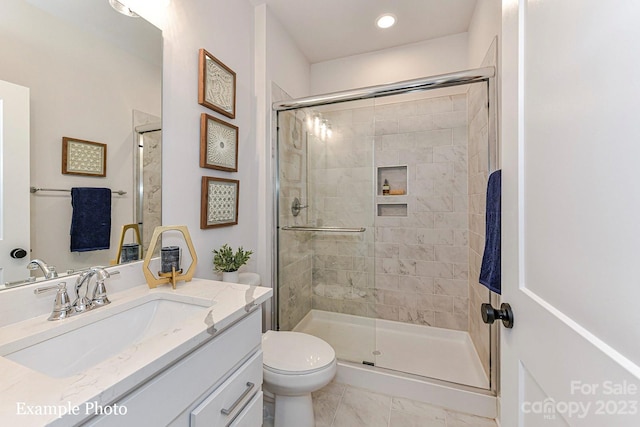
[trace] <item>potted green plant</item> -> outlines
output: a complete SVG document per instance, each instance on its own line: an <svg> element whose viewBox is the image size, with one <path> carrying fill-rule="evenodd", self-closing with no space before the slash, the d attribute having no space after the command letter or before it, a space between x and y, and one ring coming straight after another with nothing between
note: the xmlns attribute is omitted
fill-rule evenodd
<svg viewBox="0 0 640 427"><path fill-rule="evenodd" d="M234 250L225 243L219 250L213 250L213 260L214 270L222 273L224 282L229 282L238 283L239 279L238 274L238 269L249 261L252 251L246 251L240 246L234 254Z"/></svg>

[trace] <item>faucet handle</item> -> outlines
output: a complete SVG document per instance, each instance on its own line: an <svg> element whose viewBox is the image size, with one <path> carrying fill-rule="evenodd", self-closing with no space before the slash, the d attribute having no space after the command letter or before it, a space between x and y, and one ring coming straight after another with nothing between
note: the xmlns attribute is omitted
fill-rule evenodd
<svg viewBox="0 0 640 427"><path fill-rule="evenodd" d="M48 319L50 321L63 319L71 315L72 311L71 305L66 286L66 282L62 282L57 285L42 287L34 289L34 294L39 294L53 290L57 290L56 297L54 301L54 306L51 314Z"/></svg>
<svg viewBox="0 0 640 427"><path fill-rule="evenodd" d="M39 294L47 292L53 290L61 290L66 291L66 282L60 282L59 284L55 285L48 286L36 288L34 290L34 294L38 295Z"/></svg>
<svg viewBox="0 0 640 427"><path fill-rule="evenodd" d="M111 271L107 271L105 267L100 266L90 267L90 271L93 271L96 275L98 280L104 280L112 275L115 275L120 274L120 271L116 270Z"/></svg>
<svg viewBox="0 0 640 427"><path fill-rule="evenodd" d="M95 285L92 297L92 306L97 307L106 305L110 303L110 301L107 296L106 287L104 281L112 275L121 273L117 270L109 272L102 267L94 267L91 271L95 271L96 279L96 285Z"/></svg>
<svg viewBox="0 0 640 427"><path fill-rule="evenodd" d="M91 269L94 273L95 274L98 281L104 281L105 279L110 277L110 273L103 267L99 266L97 267L92 267Z"/></svg>
<svg viewBox="0 0 640 427"><path fill-rule="evenodd" d="M95 307L103 306L111 303L107 296L106 286L105 285L104 280L98 280L96 283L93 294L91 304Z"/></svg>

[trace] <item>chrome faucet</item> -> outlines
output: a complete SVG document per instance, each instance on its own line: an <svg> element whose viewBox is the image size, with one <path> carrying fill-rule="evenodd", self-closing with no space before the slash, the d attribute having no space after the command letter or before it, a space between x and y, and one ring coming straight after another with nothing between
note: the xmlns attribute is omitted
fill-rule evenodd
<svg viewBox="0 0 640 427"><path fill-rule="evenodd" d="M35 270L39 268L41 269L46 279L50 279L58 277L58 275L54 266L49 266L43 261L39 259L32 259L27 265L27 269L31 270Z"/></svg>
<svg viewBox="0 0 640 427"><path fill-rule="evenodd" d="M53 290L57 290L53 310L48 320L58 320L100 307L111 303L108 299L104 282L109 277L114 274L119 274L119 271L113 271L110 273L102 267L94 267L81 273L78 278L75 285L76 299L72 304L70 302L66 287L66 283L62 282L56 285L38 288L34 290L34 294L39 294ZM91 300L88 298L90 281L92 276L96 276L96 284L93 291ZM80 297L80 288L86 284L86 289L83 297Z"/></svg>
<svg viewBox="0 0 640 427"><path fill-rule="evenodd" d="M117 274L120 272L116 271L110 273L102 267L93 267L88 270L83 272L79 275L75 285L76 299L73 304L74 309L78 313L109 304L110 302L107 296L106 289L104 281L112 275L110 274ZM92 276L96 276L96 282L90 299L88 298L90 281ZM80 297L80 290L86 283L84 297Z"/></svg>

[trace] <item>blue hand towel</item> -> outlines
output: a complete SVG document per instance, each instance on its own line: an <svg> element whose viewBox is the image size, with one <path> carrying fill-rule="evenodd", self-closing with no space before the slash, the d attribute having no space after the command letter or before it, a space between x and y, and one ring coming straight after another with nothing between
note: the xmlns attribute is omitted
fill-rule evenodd
<svg viewBox="0 0 640 427"><path fill-rule="evenodd" d="M486 198L486 226L485 245L480 274L479 282L495 293L501 294L501 170L498 170L489 175Z"/></svg>
<svg viewBox="0 0 640 427"><path fill-rule="evenodd" d="M71 252L80 252L109 249L110 245L111 219L111 190L107 188L98 188L80 187L71 189L71 201L73 210L70 231L71 239L70 248Z"/></svg>

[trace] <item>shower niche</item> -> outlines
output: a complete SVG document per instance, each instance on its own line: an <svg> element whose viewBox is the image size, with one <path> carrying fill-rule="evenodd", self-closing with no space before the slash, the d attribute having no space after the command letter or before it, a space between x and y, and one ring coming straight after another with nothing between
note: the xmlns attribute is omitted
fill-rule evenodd
<svg viewBox="0 0 640 427"><path fill-rule="evenodd" d="M396 166L391 166L377 167L377 193L376 210L377 216L406 217L408 212L407 205L405 198L407 194L407 185L408 169L406 165L400 165Z"/></svg>
<svg viewBox="0 0 640 427"><path fill-rule="evenodd" d="M377 216L402 217L407 217L407 203L377 203Z"/></svg>
<svg viewBox="0 0 640 427"><path fill-rule="evenodd" d="M383 188L386 180L390 188L388 196L401 196L407 194L407 165L401 166L393 166L377 167L377 196L384 196Z"/></svg>

